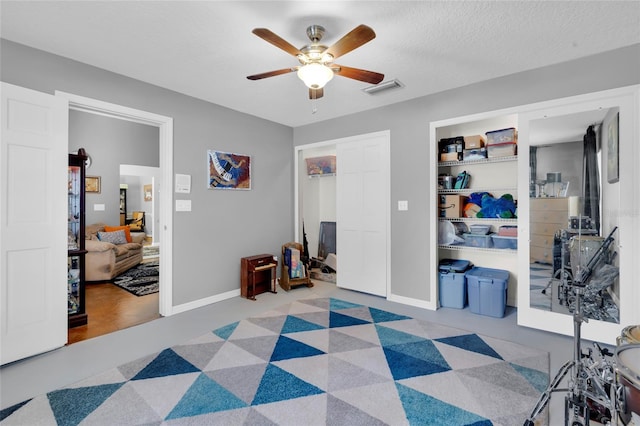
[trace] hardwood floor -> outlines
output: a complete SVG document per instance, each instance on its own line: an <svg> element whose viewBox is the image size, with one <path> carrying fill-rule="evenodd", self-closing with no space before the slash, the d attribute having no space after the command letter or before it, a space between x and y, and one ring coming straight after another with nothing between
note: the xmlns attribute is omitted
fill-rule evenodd
<svg viewBox="0 0 640 426"><path fill-rule="evenodd" d="M74 343L151 321L160 317L159 312L159 293L138 297L110 283L86 284L86 308L89 324L69 329L68 338L68 344Z"/></svg>

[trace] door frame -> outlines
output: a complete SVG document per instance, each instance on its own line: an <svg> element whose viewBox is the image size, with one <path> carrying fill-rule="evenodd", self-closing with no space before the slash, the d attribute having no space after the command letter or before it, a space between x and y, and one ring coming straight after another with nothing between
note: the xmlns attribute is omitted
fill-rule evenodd
<svg viewBox="0 0 640 426"><path fill-rule="evenodd" d="M160 187L164 194L160 198L159 212L160 216L160 225L158 230L161 236L160 240L163 248L160 252L159 310L160 315L169 316L173 314L172 248L173 244L172 240L173 218L172 210L173 200L172 184L173 168L173 118L164 116L149 112L56 90L55 95L67 100L69 104L69 109L152 126L159 128L159 166L161 173L161 183Z"/></svg>
<svg viewBox="0 0 640 426"><path fill-rule="evenodd" d="M390 142L390 131L385 129L384 131L374 132L341 138L294 146L294 241L300 241L300 233L301 225L300 213L302 206L300 200L300 188L299 181L301 178L300 164L299 164L302 151L311 149L328 147L374 137L380 135L386 136ZM392 295L391 288L391 207L390 181L387 190L388 206L386 226L386 268L387 274L386 278L387 286L386 290L387 300ZM382 161L386 161L390 168L390 143L389 144L389 150L386 151L386 158ZM337 181L335 185L340 185Z"/></svg>

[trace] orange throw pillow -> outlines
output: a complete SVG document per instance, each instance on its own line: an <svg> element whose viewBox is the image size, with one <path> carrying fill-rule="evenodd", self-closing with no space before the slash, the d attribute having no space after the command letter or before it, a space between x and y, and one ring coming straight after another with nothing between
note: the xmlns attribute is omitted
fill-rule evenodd
<svg viewBox="0 0 640 426"><path fill-rule="evenodd" d="M124 230L125 233L125 237L128 243L132 243L132 238L130 232L130 228L127 226L114 226L116 227L109 226L105 226L105 232L112 232L120 230Z"/></svg>

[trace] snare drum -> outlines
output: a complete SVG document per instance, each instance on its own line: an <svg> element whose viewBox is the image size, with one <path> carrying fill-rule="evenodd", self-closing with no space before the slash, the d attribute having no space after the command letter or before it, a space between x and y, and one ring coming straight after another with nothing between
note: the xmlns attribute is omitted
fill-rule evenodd
<svg viewBox="0 0 640 426"><path fill-rule="evenodd" d="M640 344L629 344L618 347L615 352L615 359L617 375L617 379L623 388L623 403L620 409L620 416L626 425L630 420L632 412L640 416Z"/></svg>
<svg viewBox="0 0 640 426"><path fill-rule="evenodd" d="M621 335L616 338L616 342L618 346L622 345L631 344L636 344L640 343L640 325L633 325L625 327L622 331Z"/></svg>

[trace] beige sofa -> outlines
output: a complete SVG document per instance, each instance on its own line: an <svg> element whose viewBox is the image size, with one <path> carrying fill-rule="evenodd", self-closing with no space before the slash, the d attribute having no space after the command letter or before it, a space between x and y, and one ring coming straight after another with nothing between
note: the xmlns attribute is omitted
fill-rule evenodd
<svg viewBox="0 0 640 426"><path fill-rule="evenodd" d="M123 244L114 244L110 242L100 241L97 236L98 232L104 232L106 224L100 223L85 226L85 248L87 252L85 256L85 277L86 281L107 281L112 279L129 269L139 264L142 260L143 254L142 243L145 237L144 232L131 232L132 242Z"/></svg>

